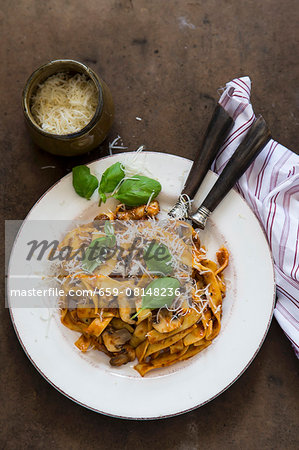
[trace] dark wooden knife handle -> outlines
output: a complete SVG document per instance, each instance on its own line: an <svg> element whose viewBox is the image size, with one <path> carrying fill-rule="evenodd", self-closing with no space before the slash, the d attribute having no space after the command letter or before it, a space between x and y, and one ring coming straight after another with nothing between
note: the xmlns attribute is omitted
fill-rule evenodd
<svg viewBox="0 0 299 450"><path fill-rule="evenodd" d="M189 174L184 187L182 193L187 195L192 199L195 195L199 187L208 171L227 135L233 124L233 120L225 110L223 107L217 104L201 144L199 150Z"/></svg>
<svg viewBox="0 0 299 450"><path fill-rule="evenodd" d="M257 156L265 146L272 136L265 121L260 115L250 129L245 137L232 156L209 193L198 210L203 207L212 212L227 194L237 181L244 173Z"/></svg>

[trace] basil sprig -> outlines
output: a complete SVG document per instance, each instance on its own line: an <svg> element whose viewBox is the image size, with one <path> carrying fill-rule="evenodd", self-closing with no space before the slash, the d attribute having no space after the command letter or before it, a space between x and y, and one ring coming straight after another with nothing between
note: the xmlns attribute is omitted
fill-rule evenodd
<svg viewBox="0 0 299 450"><path fill-rule="evenodd" d="M113 196L121 202L128 206L139 206L147 203L150 198L153 199L158 195L161 190L161 184L157 181L148 177L140 175L136 175L129 179L124 180L117 191Z"/></svg>
<svg viewBox="0 0 299 450"><path fill-rule="evenodd" d="M144 251L144 260L148 269L152 274L163 275L167 275L171 274L173 270L172 261L172 257L169 250L167 246L162 243L152 242Z"/></svg>
<svg viewBox="0 0 299 450"><path fill-rule="evenodd" d="M113 192L123 178L124 178L125 174L122 164L119 161L108 168L102 175L98 191L101 199L105 203L107 198L105 194Z"/></svg>
<svg viewBox="0 0 299 450"><path fill-rule="evenodd" d="M158 309L164 307L170 307L175 297L179 295L179 291L180 285L179 281L175 278L169 277L163 277L161 278L157 278L150 283L146 288L143 296L142 297L142 302L141 309L131 318L133 319L139 315L142 310L147 309Z"/></svg>
<svg viewBox="0 0 299 450"><path fill-rule="evenodd" d="M145 204L150 200L155 199L161 190L161 184L157 181L151 178L141 175L135 175L129 178L125 178L125 172L121 163L117 162L108 168L103 174L100 181L98 192L99 192L100 200L105 202L107 198L106 194L113 194L110 195L126 205L131 207L138 206ZM90 173L90 170L87 166L81 165L73 168L73 185L76 192L83 197L89 199L98 185L98 181L96 177Z"/></svg>
<svg viewBox="0 0 299 450"><path fill-rule="evenodd" d="M72 168L73 182L73 186L77 194L84 198L89 199L97 187L98 185L98 181L96 177L90 173L90 169L84 165L80 165Z"/></svg>
<svg viewBox="0 0 299 450"><path fill-rule="evenodd" d="M107 254L109 254L109 250L116 246L116 239L114 233L114 229L110 221L106 221L104 226L104 230L106 235L99 238L93 240L89 245L85 252L84 257L82 261L82 266L84 270L91 273L101 264L104 262L107 257Z"/></svg>

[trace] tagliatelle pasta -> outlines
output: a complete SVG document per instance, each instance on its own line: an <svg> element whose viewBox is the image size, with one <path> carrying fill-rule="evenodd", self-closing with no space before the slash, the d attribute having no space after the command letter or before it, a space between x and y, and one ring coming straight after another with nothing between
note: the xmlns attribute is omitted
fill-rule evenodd
<svg viewBox="0 0 299 450"><path fill-rule="evenodd" d="M138 273L138 278L125 275L121 269L122 259L114 255L102 261L91 273L73 262L62 262L59 275L64 293L61 299L61 322L73 331L79 332L80 336L75 343L78 349L83 352L93 349L101 351L108 355L112 366L120 366L136 359L137 363L134 367L142 376L154 369L168 366L192 357L209 346L219 333L221 327L222 303L226 290L223 273L228 264L229 256L226 248L220 248L216 254L216 262L207 259L205 250L201 245L197 233L191 228L192 235L190 264L186 245L180 237L175 237L169 240L172 246L180 250L179 262L175 267L174 275L163 277L174 280L176 276L184 287L183 280L189 277L182 272L182 267L190 269L191 290L185 289L185 296L189 292L190 299L186 300L183 296L181 302L177 303L178 294L171 303L158 307L148 307L145 300L150 283L157 279L157 275L152 273L136 259L129 262L131 273ZM127 209L124 205L119 205L114 213L101 214L95 218L105 222L119 220L114 226L113 234L121 239L128 231L122 224L122 220L129 221L132 227L139 227L144 235L149 232L138 220L153 220L160 210L157 200L136 208ZM109 248L109 240L115 241L107 226L105 236L102 228L95 222L78 227L71 231L60 244L60 248L71 246L73 254L82 248L91 250L90 242L106 242ZM91 293L87 296L80 298L70 295L75 286ZM169 231L163 232L158 229L157 235L161 236L161 243ZM157 298L149 298L150 305L157 305ZM98 293L93 294L95 288L106 294L101 297ZM135 293L133 297L127 293Z"/></svg>

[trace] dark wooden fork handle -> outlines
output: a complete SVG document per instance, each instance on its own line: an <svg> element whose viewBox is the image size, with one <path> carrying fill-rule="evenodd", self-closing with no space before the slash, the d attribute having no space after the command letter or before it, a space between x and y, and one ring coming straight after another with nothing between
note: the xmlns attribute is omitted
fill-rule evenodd
<svg viewBox="0 0 299 450"><path fill-rule="evenodd" d="M217 104L212 116L196 157L183 189L182 194L186 194L192 199L195 195L217 154L227 135L233 124L233 120L225 110L223 107Z"/></svg>
<svg viewBox="0 0 299 450"><path fill-rule="evenodd" d="M243 140L234 153L209 193L196 212L191 218L200 228L204 228L208 217L213 210L214 210L227 194L265 146L270 139L271 135L265 120L260 116L254 123Z"/></svg>

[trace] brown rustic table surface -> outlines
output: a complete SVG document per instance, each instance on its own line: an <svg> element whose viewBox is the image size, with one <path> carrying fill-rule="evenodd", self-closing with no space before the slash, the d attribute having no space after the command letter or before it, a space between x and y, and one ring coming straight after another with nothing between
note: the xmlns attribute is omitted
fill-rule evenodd
<svg viewBox="0 0 299 450"><path fill-rule="evenodd" d="M108 154L108 143L119 134L126 146L133 150L143 143L146 148L193 158L202 132L206 126L214 105L218 98L217 89L236 76L249 75L253 83L252 96L255 111L263 114L277 140L294 150L298 133L298 2L294 0L241 1L237 0L63 0L0 0L1 42L1 206L4 219L23 219L40 196L54 183L79 163L85 163ZM14 333L7 309L2 308L0 333L1 359L1 448L12 449L40 448L101 449L240 449L298 449L298 406L297 361L289 343L274 319L263 347L249 368L231 388L206 406L184 415L160 421L142 422L119 420L103 416L82 408L61 395L44 380L27 359ZM93 152L80 158L59 158L43 152L31 143L24 125L20 100L23 86L30 73L44 62L56 58L73 58L88 64L100 74L110 86L116 105L115 123L106 142ZM42 170L43 166L56 166L52 168Z"/></svg>

